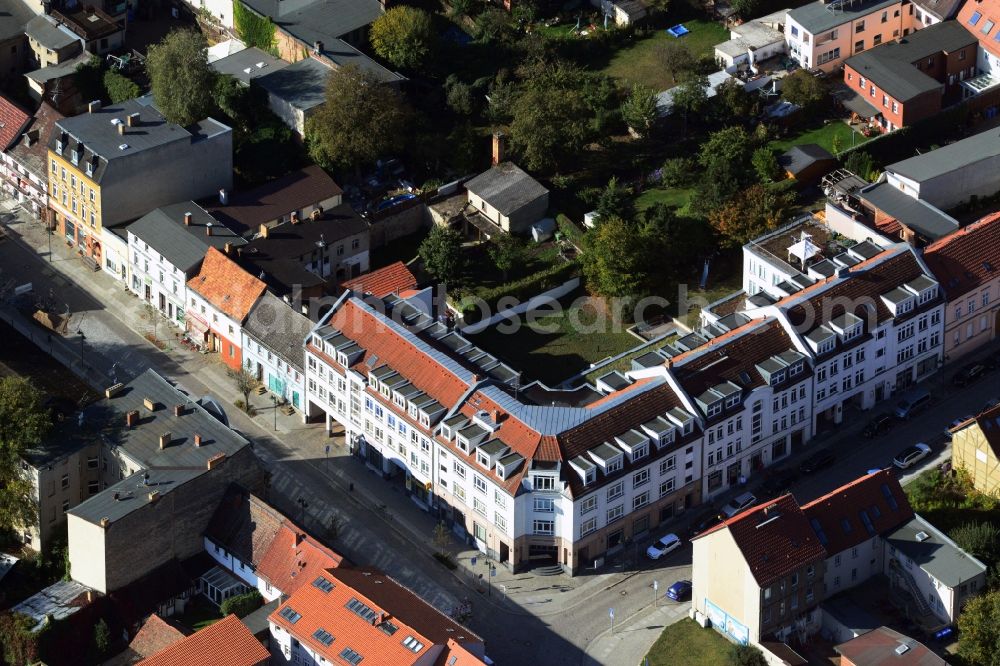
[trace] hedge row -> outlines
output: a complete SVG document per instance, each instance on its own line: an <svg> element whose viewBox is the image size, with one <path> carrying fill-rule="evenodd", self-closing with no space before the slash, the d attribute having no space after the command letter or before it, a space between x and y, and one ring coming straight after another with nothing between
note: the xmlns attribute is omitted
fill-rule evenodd
<svg viewBox="0 0 1000 666"><path fill-rule="evenodd" d="M523 302L546 291L554 288L579 275L579 265L574 261L558 264L519 280L502 284L497 287L480 289L463 298L462 315L466 324L477 323L484 313L479 305L483 301L491 312L495 312L497 303L505 297L512 297L519 302Z"/></svg>

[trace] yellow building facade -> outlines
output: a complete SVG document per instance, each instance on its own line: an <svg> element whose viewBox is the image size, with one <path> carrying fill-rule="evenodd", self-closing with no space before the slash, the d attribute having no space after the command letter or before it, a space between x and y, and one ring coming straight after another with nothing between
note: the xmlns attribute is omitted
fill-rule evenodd
<svg viewBox="0 0 1000 666"><path fill-rule="evenodd" d="M61 155L49 148L48 155L50 207L53 215L52 224L69 245L77 247L83 255L93 259L99 267L101 263L101 186L89 177L93 172L93 163L82 164L68 148Z"/></svg>
<svg viewBox="0 0 1000 666"><path fill-rule="evenodd" d="M952 432L952 467L965 470L969 475L977 491L993 495L1000 489L1000 458L997 454L997 448L1000 444L1000 405L984 412Z"/></svg>

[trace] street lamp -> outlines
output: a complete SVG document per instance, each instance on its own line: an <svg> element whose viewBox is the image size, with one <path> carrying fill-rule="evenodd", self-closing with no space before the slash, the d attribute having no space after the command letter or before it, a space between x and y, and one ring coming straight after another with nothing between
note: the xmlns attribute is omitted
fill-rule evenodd
<svg viewBox="0 0 1000 666"><path fill-rule="evenodd" d="M319 268L318 273L320 277L325 279L324 270L323 271L324 263L324 250L327 245L325 241L324 234L321 233L320 240L316 241L316 245L319 249L319 261L318 266Z"/></svg>
<svg viewBox="0 0 1000 666"><path fill-rule="evenodd" d="M278 398L274 394L270 394L270 399L273 405L274 429L276 433L277 431L276 417L278 404Z"/></svg>

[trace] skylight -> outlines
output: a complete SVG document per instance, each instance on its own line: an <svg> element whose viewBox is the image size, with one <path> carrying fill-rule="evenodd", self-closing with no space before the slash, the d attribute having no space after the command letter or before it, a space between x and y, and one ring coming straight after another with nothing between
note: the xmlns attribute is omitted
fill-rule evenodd
<svg viewBox="0 0 1000 666"><path fill-rule="evenodd" d="M981 34L989 34L995 24L992 20L988 20L981 29Z"/></svg>
<svg viewBox="0 0 1000 666"><path fill-rule="evenodd" d="M887 484L882 484L881 489L882 493L890 507L892 509L895 511L899 511L899 506L894 496L889 488Z"/></svg>
<svg viewBox="0 0 1000 666"><path fill-rule="evenodd" d="M313 637L317 639L321 643L326 646L330 646L334 640L334 636L322 628L318 628L313 634Z"/></svg>
<svg viewBox="0 0 1000 666"><path fill-rule="evenodd" d="M322 591L328 593L334 589L333 583L324 577L320 576L311 584Z"/></svg>
<svg viewBox="0 0 1000 666"><path fill-rule="evenodd" d="M982 16L981 12L976 11L970 16L968 23L974 26L978 23Z"/></svg>
<svg viewBox="0 0 1000 666"><path fill-rule="evenodd" d="M827 538L817 518L811 518L810 522L821 544L822 545L826 546L828 542Z"/></svg>
<svg viewBox="0 0 1000 666"><path fill-rule="evenodd" d="M377 615L375 611L355 598L352 598L346 605L346 607L360 617L371 623Z"/></svg>
<svg viewBox="0 0 1000 666"><path fill-rule="evenodd" d="M346 646L339 656L346 661L356 666L363 660L363 656L352 649L347 647Z"/></svg>
<svg viewBox="0 0 1000 666"><path fill-rule="evenodd" d="M301 615L295 611L289 606L287 606L280 611L279 615L283 617L287 620L292 624L295 624L301 617Z"/></svg>
<svg viewBox="0 0 1000 666"><path fill-rule="evenodd" d="M876 532L873 525L871 520L866 510L862 509L859 513L861 519L866 529L870 535L874 535Z"/></svg>

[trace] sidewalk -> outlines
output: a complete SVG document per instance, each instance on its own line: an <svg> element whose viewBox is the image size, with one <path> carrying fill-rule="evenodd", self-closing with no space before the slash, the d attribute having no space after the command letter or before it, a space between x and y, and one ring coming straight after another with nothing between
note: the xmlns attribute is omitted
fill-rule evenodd
<svg viewBox="0 0 1000 666"><path fill-rule="evenodd" d="M220 402L232 417L237 393L224 365L214 354L202 354L177 343L174 333L179 330L160 320L156 327L156 339L165 347L161 350L147 339L153 330L140 299L106 273L89 270L58 236L52 236L52 257L48 257L48 239L43 226L22 218L6 227L12 241L23 244L45 263L39 268L44 279L36 286L35 295L54 298L60 309L72 310L69 329L74 334L65 338L52 334L57 357L99 390L116 381L127 382L152 365L177 368L167 377L191 394L184 376L196 377ZM259 412L252 420L262 433L246 432L251 438L265 433L280 443L288 457L305 461L337 487L369 508L375 507L385 524L427 555L433 555L432 536L437 519L410 499L401 486L384 480L359 459L350 455L342 437L328 437L322 424L304 424L299 412L290 416L275 408L267 395L252 395L250 402ZM636 573L628 571L571 577L566 575L540 576L529 573L514 574L499 565L491 579L484 554L454 541L448 551L458 566L452 573L470 592L469 597L513 613L536 616L561 614ZM309 507L309 513L322 511L350 519L344 507ZM39 340L38 327L21 316L21 329ZM256 451L266 464L275 462L262 446Z"/></svg>
<svg viewBox="0 0 1000 666"><path fill-rule="evenodd" d="M587 647L582 662L583 666L638 666L666 627L688 616L691 602L669 603L661 599L655 609L651 609L651 604L632 616L623 620L616 619L614 630L610 626L603 633L594 638Z"/></svg>

